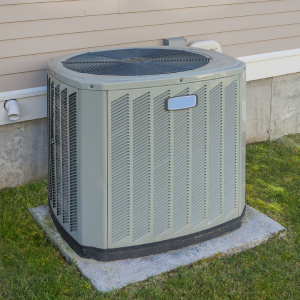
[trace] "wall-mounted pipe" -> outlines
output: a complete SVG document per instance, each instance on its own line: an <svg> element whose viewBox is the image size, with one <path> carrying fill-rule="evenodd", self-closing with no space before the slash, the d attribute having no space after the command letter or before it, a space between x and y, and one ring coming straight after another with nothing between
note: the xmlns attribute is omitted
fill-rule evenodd
<svg viewBox="0 0 300 300"><path fill-rule="evenodd" d="M191 44L190 47L195 47L204 49L208 50L212 50L217 52L221 52L222 54L222 50L221 47L219 43L213 40L204 40L202 41L198 41Z"/></svg>
<svg viewBox="0 0 300 300"><path fill-rule="evenodd" d="M44 87L39 87L27 89L19 90L4 92L0 93L0 126L2 125L11 124L17 122L21 122L43 118L47 117L47 86L42 86ZM16 99L18 103L21 114L21 117L17 120L11 121L8 117L7 111L4 104L7 100Z"/></svg>
<svg viewBox="0 0 300 300"><path fill-rule="evenodd" d="M16 121L16 120L20 119L20 109L17 100L13 99L5 101L4 106L4 107L6 110L8 115L8 119L12 121Z"/></svg>

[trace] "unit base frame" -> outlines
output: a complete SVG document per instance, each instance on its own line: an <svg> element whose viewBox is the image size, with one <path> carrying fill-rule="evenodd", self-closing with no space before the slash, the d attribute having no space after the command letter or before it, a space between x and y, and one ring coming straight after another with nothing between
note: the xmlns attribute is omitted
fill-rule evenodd
<svg viewBox="0 0 300 300"><path fill-rule="evenodd" d="M84 246L78 243L62 226L57 220L49 204L49 210L54 224L62 237L67 243L81 258L94 259L98 261L111 261L135 258L163 253L183 248L207 241L208 240L224 235L241 227L245 213L245 206L241 215L241 216L214 227L198 232L180 237L152 243L133 246L108 249L102 249L88 246Z"/></svg>

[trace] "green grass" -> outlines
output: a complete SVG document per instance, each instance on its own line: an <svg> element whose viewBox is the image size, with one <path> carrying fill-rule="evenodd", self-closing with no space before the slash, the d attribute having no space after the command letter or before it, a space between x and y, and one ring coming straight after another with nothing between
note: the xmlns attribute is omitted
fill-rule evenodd
<svg viewBox="0 0 300 300"><path fill-rule="evenodd" d="M288 229L286 238L274 238L266 243L248 251L229 257L217 257L213 259L198 262L188 267L181 267L175 270L106 294L98 293L85 278L81 276L75 266L67 263L50 241L36 224L29 213L28 208L47 203L47 181L39 182L1 191L1 291L2 299L161 299L300 299L300 147L300 135L286 137L280 141L253 144L247 147L246 199L247 203L276 220Z"/></svg>

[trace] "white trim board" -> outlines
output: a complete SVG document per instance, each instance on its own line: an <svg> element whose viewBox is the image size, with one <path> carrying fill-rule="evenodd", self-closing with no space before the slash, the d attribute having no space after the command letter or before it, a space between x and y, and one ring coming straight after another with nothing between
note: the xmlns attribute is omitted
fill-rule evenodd
<svg viewBox="0 0 300 300"><path fill-rule="evenodd" d="M43 118L47 117L47 99L46 95L47 91L47 86L42 86L44 87L39 87L0 93L0 125L4 125L13 123ZM7 116L7 112L4 107L4 102L11 99L17 99L20 109L21 116L19 120L15 121L10 121Z"/></svg>
<svg viewBox="0 0 300 300"><path fill-rule="evenodd" d="M47 92L47 86L41 86L43 87L38 87L20 90L16 90L7 92L4 92L0 93L0 101L4 101L12 99L18 99L32 97L32 96L45 95Z"/></svg>
<svg viewBox="0 0 300 300"><path fill-rule="evenodd" d="M246 77L246 81L251 81L255 80L283 75L300 72L300 48L298 49L288 50L276 52L262 54L242 57L237 58L247 64Z"/></svg>
<svg viewBox="0 0 300 300"><path fill-rule="evenodd" d="M2 125L36 119L47 117L47 103L46 94L47 90L46 85L42 87L39 87L0 93L0 125ZM249 81L272 77L294 73L300 72L300 48L298 49L289 50L242 57L237 58L247 64L246 76L246 80ZM17 121L12 121L8 120L6 111L4 108L4 101L9 100L10 99L17 99L19 104L21 113L21 118Z"/></svg>

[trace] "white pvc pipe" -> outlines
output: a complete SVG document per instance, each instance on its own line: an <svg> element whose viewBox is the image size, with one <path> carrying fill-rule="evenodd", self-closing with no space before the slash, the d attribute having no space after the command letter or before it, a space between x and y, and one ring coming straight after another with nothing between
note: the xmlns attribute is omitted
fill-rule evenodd
<svg viewBox="0 0 300 300"><path fill-rule="evenodd" d="M219 43L213 40L205 40L201 41L198 41L191 44L190 47L203 48L201 49L211 50L222 53L222 51L221 47Z"/></svg>
<svg viewBox="0 0 300 300"><path fill-rule="evenodd" d="M8 119L12 121L15 121L19 119L20 117L20 109L17 100L13 99L5 102L4 106L7 111L8 115Z"/></svg>

